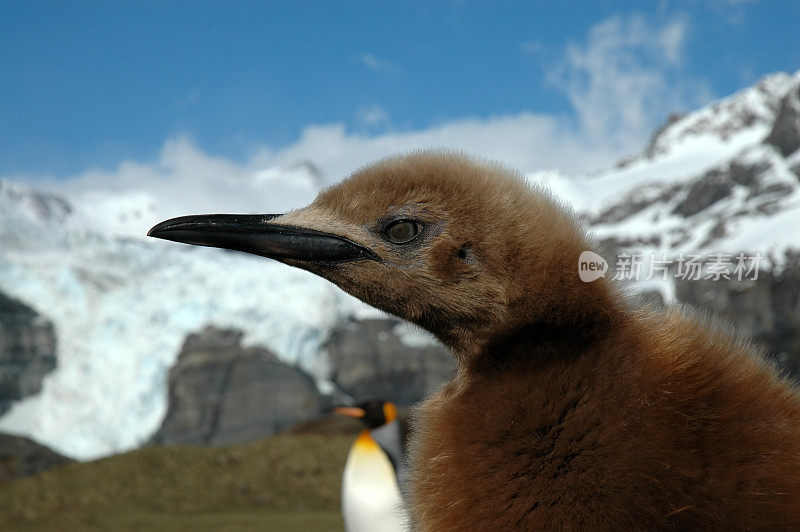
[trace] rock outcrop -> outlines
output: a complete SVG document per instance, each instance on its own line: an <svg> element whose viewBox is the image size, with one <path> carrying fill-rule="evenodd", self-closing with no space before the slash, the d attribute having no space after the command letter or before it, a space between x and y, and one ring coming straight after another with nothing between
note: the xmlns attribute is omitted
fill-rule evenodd
<svg viewBox="0 0 800 532"><path fill-rule="evenodd" d="M152 439L155 444L226 445L240 443L270 436L297 423L319 415L324 405L313 380L299 369L280 361L268 350L258 347L242 347L242 332L209 327L199 333L187 337L175 366L170 370L168 411L161 426Z"/></svg>
<svg viewBox="0 0 800 532"><path fill-rule="evenodd" d="M765 141L778 149L785 158L800 149L800 86L795 86L782 100L773 127Z"/></svg>
<svg viewBox="0 0 800 532"><path fill-rule="evenodd" d="M53 325L29 307L18 301L0 293L0 414L6 412L14 402L40 391L44 376L56 367L56 338Z"/></svg>
<svg viewBox="0 0 800 532"><path fill-rule="evenodd" d="M454 367L453 357L440 344L406 345L398 331L399 321L394 319L368 319L359 321L348 321L334 329L325 347L332 370L330 378L340 389L357 401L375 398L387 399L403 406L418 402L449 379Z"/></svg>

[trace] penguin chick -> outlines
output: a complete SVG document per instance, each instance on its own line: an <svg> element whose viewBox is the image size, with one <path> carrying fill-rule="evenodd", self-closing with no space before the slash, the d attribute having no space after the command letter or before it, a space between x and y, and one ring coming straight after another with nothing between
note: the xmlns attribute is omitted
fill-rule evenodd
<svg viewBox="0 0 800 532"><path fill-rule="evenodd" d="M357 438L350 450L344 470L342 486L342 508L345 525L348 532L403 531L408 529L408 518L398 484L398 471L404 465L399 421L396 406L388 401L372 400L361 403L356 407L336 407L334 413L360 419L367 427Z"/></svg>
<svg viewBox="0 0 800 532"><path fill-rule="evenodd" d="M312 205L283 215L211 215L182 217L157 224L148 234L164 239L240 250L274 258L324 277L365 302L424 327L449 347L458 362L453 380L416 408L411 448L409 494L413 524L423 530L642 529L800 529L800 395L748 343L685 310L630 310L609 279L583 283L578 276L578 255L592 247L569 213L509 169L446 152L425 152L384 160L321 192Z"/></svg>

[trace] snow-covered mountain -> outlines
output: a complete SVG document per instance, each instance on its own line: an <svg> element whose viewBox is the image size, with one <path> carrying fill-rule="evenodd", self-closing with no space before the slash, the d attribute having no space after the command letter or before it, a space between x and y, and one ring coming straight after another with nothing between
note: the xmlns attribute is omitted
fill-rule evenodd
<svg viewBox="0 0 800 532"><path fill-rule="evenodd" d="M533 173L529 178L550 188L555 195L574 207L592 227L593 233L611 253L642 254L645 259L664 256L673 258L690 254L702 255L742 253L763 255L762 267L780 266L786 248L800 248L800 78L800 73L793 76L781 73L764 79L757 85L682 117L674 117L654 135L642 153L621 162L614 168L593 175L567 176L552 171ZM656 283L667 299L673 294L669 283Z"/></svg>
<svg viewBox="0 0 800 532"><path fill-rule="evenodd" d="M280 211L309 202L322 184L317 171L309 162L289 168L269 168L231 175L187 204L168 183L163 189L139 191L133 183L123 190L87 189L62 195L0 180L0 290L28 304L55 324L58 340L58 368L44 380L42 393L18 402L0 421L0 431L26 434L65 454L86 459L134 448L154 433L166 411L167 374L186 335L210 324L244 330L246 343L262 345L312 374L324 390L330 369L320 348L332 326L347 316L377 314L329 284L309 274L258 257L146 239L143 235L155 221L189 212L228 210L224 201L236 193L252 197L252 212ZM776 74L741 92L685 116L673 118L655 134L643 152L606 171L586 176L567 176L555 171L530 173L528 177L571 205L591 224L597 237L616 252L670 253L759 252L769 257L768 265L779 265L783 250L800 244L800 75ZM197 170L226 176L224 166ZM670 297L671 286L662 284L658 288Z"/></svg>

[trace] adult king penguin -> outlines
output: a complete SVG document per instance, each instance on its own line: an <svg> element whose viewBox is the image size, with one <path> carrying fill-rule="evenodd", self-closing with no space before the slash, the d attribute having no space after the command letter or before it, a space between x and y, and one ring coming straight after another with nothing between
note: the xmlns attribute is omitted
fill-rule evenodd
<svg viewBox="0 0 800 532"><path fill-rule="evenodd" d="M156 225L149 235L180 242L239 250L270 257L322 276L366 302L426 328L450 348L458 364L451 382L420 405L415 413L409 491L412 522L422 530L643 529L800 529L800 395L747 342L680 308L663 312L629 309L610 279L582 282L577 272L580 253L592 247L569 213L508 169L450 153L426 152L384 160L321 192L311 205L282 215L205 215L176 218Z"/></svg>
<svg viewBox="0 0 800 532"><path fill-rule="evenodd" d="M398 483L398 472L404 465L400 426L396 405L388 401L372 400L361 403L355 407L336 407L334 413L360 419L366 427L357 438L350 450L344 470L342 488L342 509L347 532L395 532L408 530L409 523Z"/></svg>

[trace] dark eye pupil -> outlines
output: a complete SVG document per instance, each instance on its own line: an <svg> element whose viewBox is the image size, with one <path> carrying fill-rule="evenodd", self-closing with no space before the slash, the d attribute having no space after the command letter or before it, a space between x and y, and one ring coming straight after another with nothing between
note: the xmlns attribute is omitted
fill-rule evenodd
<svg viewBox="0 0 800 532"><path fill-rule="evenodd" d="M390 241L394 243L405 243L413 239L417 233L417 225L411 221L401 221L392 225L388 228L387 235Z"/></svg>
<svg viewBox="0 0 800 532"><path fill-rule="evenodd" d="M402 240L410 237L413 231L410 223L405 222L397 224L391 229L391 233L394 238L398 240Z"/></svg>

